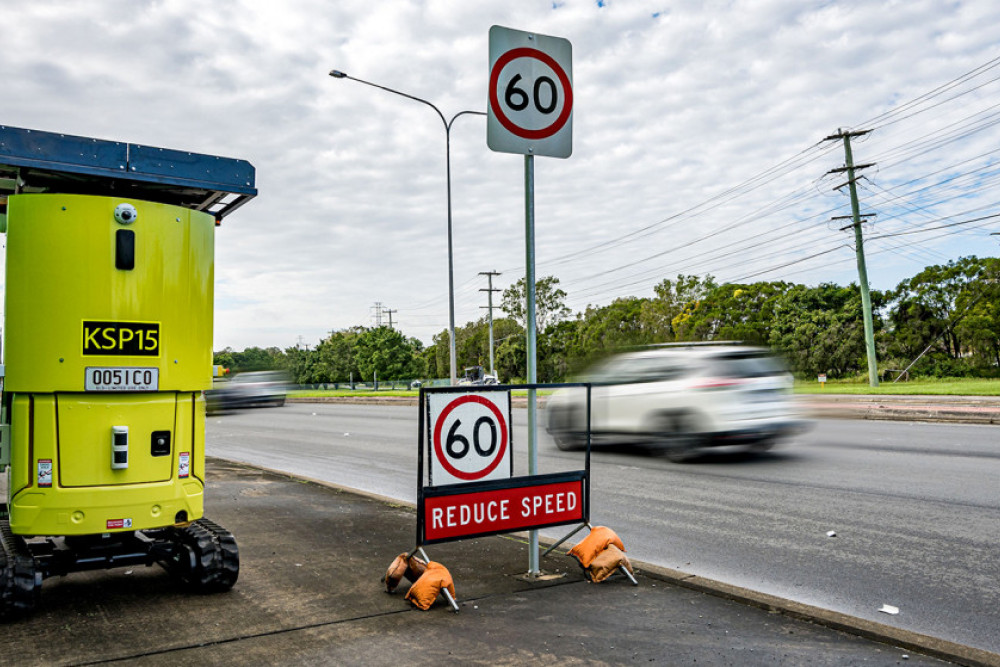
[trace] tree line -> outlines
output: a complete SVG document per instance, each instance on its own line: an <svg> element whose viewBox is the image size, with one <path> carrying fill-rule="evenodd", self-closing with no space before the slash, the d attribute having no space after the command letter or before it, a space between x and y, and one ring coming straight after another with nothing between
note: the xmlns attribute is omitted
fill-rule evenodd
<svg viewBox="0 0 1000 667"><path fill-rule="evenodd" d="M565 304L566 295L553 275L536 282L536 313L538 376L541 382L562 382L604 356L630 348L673 342L737 340L770 348L784 356L793 372L803 378L825 373L831 379L864 375L867 369L860 290L856 284L841 286L831 283L809 286L784 281L717 284L713 277L679 275L656 284L653 297L625 297L574 314ZM906 371L908 377L1000 377L1000 259L971 257L927 267L892 290L871 292L878 364L884 379ZM447 329L437 334L429 346L385 326L374 328L356 327L332 333L312 349L249 348L240 354L230 349L216 354L216 362L236 370L284 367L298 383L309 384L381 379L448 378L449 341ZM506 317L494 318L495 366L502 382L517 383L526 377L525 310L525 280L505 289L501 308ZM489 329L486 317L456 329L456 352L459 370L476 365L489 369Z"/></svg>

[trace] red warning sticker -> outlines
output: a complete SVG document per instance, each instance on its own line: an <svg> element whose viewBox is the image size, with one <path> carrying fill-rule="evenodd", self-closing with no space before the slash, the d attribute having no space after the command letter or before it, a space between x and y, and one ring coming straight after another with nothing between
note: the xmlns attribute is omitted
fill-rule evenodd
<svg viewBox="0 0 1000 667"><path fill-rule="evenodd" d="M108 530L115 529L124 529L131 528L133 524L133 520L130 518L126 518L124 519L114 519L106 521L106 526Z"/></svg>
<svg viewBox="0 0 1000 667"><path fill-rule="evenodd" d="M51 488L52 484L53 464L51 459L40 459L37 463L37 485L41 488Z"/></svg>

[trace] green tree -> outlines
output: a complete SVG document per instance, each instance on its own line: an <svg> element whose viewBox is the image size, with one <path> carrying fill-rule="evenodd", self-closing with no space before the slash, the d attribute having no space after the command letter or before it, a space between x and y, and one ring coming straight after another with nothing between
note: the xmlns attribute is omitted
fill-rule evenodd
<svg viewBox="0 0 1000 667"><path fill-rule="evenodd" d="M354 358L361 376L367 381L377 376L381 380L397 380L424 377L426 370L426 365L421 354L422 344L415 339L408 339L400 332L393 328L383 326L364 330L354 340Z"/></svg>
<svg viewBox="0 0 1000 667"><path fill-rule="evenodd" d="M262 348L258 347L248 347L241 352L237 352L227 347L224 351L213 355L213 363L229 368L233 373L250 371L271 370L285 369L287 363L284 352L279 348L275 347Z"/></svg>
<svg viewBox="0 0 1000 667"><path fill-rule="evenodd" d="M427 378L437 378L448 375L447 370L443 373L439 372L437 365L437 348L436 344L432 344L423 350L421 354L424 360L424 365L426 370L424 376Z"/></svg>
<svg viewBox="0 0 1000 667"><path fill-rule="evenodd" d="M450 338L448 330L444 329L433 337L433 342L429 349L433 349L435 354L434 365L437 371L436 377L446 378L450 376ZM456 347L456 357L457 355L457 345Z"/></svg>
<svg viewBox="0 0 1000 667"><path fill-rule="evenodd" d="M474 322L470 322L456 330L457 347L456 351L459 375L464 368L475 366L480 366L488 370L490 366L489 347L489 322L485 316ZM515 320L508 318L496 318L493 323L494 335L494 361L496 356L498 342L511 336L524 336L524 329Z"/></svg>
<svg viewBox="0 0 1000 667"><path fill-rule="evenodd" d="M668 342L677 339L672 323L675 318L682 313L689 304L693 304L704 298L719 286L710 274L704 278L679 274L675 280L665 279L654 287L656 298L647 300L643 303L641 316L643 327L649 334L650 338L658 342Z"/></svg>
<svg viewBox="0 0 1000 667"><path fill-rule="evenodd" d="M552 276L547 276L536 281L535 294L535 313L536 331L542 333L550 326L571 315L570 309L565 305L566 293L558 287L560 280ZM526 314L527 310L526 297L526 280L522 278L503 291L501 308L510 317L519 323L522 327L526 327Z"/></svg>
<svg viewBox="0 0 1000 667"><path fill-rule="evenodd" d="M774 320L769 332L767 343L785 356L792 370L801 375L813 376L822 373L832 378L855 374L867 367L860 293L858 286L843 287L832 284L822 284L816 287L794 285L777 298L772 311ZM873 292L873 304L878 302L882 295Z"/></svg>
<svg viewBox="0 0 1000 667"><path fill-rule="evenodd" d="M979 352L980 363L991 363L995 353L997 332L995 315L997 299L997 281L1000 276L1000 259L970 256L951 261L944 265L929 266L911 278L901 282L891 296L895 303L891 316L893 334L893 351L905 358L915 357L929 348L953 360L963 359L970 352ZM955 368L955 364L945 364L949 370Z"/></svg>
<svg viewBox="0 0 1000 667"><path fill-rule="evenodd" d="M350 328L331 332L330 336L322 340L316 349L317 363L317 368L313 382L336 382L340 383L349 382L352 378L356 381L361 380L361 374L355 358L357 341L366 329L356 326Z"/></svg>
<svg viewBox="0 0 1000 667"><path fill-rule="evenodd" d="M310 384L329 381L326 379L314 379L314 375L317 357L314 351L297 347L291 347L285 349L285 355L287 362L286 368L291 376L293 382L297 384Z"/></svg>
<svg viewBox="0 0 1000 667"><path fill-rule="evenodd" d="M496 366L499 377L505 383L524 383L527 376L527 355L526 338L522 335L516 335L503 340L496 349Z"/></svg>
<svg viewBox="0 0 1000 667"><path fill-rule="evenodd" d="M723 284L713 289L700 300L689 302L671 323L678 340L703 341L739 340L747 343L766 345L770 335L779 296L791 288L791 284L782 282L761 282L750 284Z"/></svg>

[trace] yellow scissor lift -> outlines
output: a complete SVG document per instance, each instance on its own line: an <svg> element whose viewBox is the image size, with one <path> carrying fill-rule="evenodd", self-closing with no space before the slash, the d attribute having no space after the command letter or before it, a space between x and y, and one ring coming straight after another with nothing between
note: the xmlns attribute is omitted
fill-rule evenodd
<svg viewBox="0 0 1000 667"><path fill-rule="evenodd" d="M205 475L205 390L211 388L215 227L221 219L256 195L254 168L245 161L130 144L0 126L0 227L7 241L0 409L0 468L7 468L7 502L0 524L0 619L22 616L37 604L43 579L77 571L159 563L195 591L211 592L231 589L239 574L238 548L232 534L202 516Z"/></svg>

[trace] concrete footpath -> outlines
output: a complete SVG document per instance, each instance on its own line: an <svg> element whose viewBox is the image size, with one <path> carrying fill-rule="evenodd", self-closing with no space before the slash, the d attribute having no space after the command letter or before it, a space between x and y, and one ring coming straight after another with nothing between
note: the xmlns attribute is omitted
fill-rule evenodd
<svg viewBox="0 0 1000 667"><path fill-rule="evenodd" d="M241 550L241 574L232 592L198 597L181 592L158 566L76 574L44 582L40 607L32 617L6 626L0 637L0 665L84 665L122 662L139 665L212 665L461 664L506 665L538 664L795 665L940 665L938 658L969 665L1000 665L1000 656L735 588L677 572L636 563L638 587L619 575L602 584L587 584L575 562L561 550L541 560L543 572L563 576L530 581L521 576L527 568L526 543L516 536L498 536L427 547L428 556L449 568L455 580L460 613L453 613L442 598L427 612L412 609L404 599L407 582L394 594L387 594L380 581L393 557L414 547L416 515L411 507L242 464L210 459L206 515L235 533Z"/></svg>

